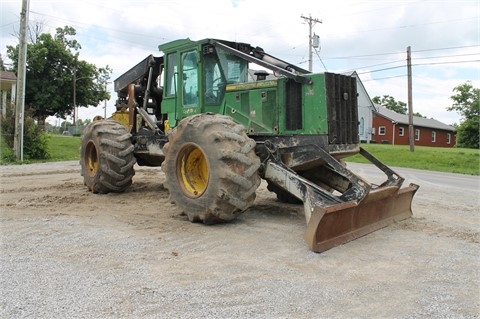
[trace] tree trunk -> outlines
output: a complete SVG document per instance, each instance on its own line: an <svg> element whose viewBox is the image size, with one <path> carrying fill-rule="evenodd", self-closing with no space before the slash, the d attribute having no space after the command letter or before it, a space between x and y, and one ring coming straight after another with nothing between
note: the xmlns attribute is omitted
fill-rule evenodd
<svg viewBox="0 0 480 319"><path fill-rule="evenodd" d="M45 127L46 117L48 116L43 116L45 115L41 116L37 118L38 124L37 124L39 128L43 131L45 131Z"/></svg>

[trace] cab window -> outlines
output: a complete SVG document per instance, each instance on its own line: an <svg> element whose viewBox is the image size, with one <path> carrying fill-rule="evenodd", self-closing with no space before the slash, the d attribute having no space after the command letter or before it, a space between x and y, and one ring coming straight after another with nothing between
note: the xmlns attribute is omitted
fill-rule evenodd
<svg viewBox="0 0 480 319"><path fill-rule="evenodd" d="M243 83L248 81L248 62L234 55L219 49L217 51L220 63L226 79L227 84L239 83Z"/></svg>
<svg viewBox="0 0 480 319"><path fill-rule="evenodd" d="M167 97L170 96L175 96L177 92L176 93L177 87L177 81L178 73L177 68L176 53L172 53L167 55L167 61L166 80L165 87L165 94Z"/></svg>
<svg viewBox="0 0 480 319"><path fill-rule="evenodd" d="M198 59L196 51L191 51L183 54L183 89L183 105L191 107L192 106L196 106L198 103Z"/></svg>
<svg viewBox="0 0 480 319"><path fill-rule="evenodd" d="M204 96L206 105L218 104L222 100L225 89L225 80L222 72L220 66L219 61L217 60L215 55L205 56L204 69L204 74L205 92Z"/></svg>

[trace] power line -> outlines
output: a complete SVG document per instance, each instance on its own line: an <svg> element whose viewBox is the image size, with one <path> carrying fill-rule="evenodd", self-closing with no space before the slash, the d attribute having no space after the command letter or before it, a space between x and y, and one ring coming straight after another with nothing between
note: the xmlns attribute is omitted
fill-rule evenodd
<svg viewBox="0 0 480 319"><path fill-rule="evenodd" d="M433 65L450 64L467 63L469 63L480 62L480 60L471 60L467 61L457 61L439 62L426 63L416 64L411 64L414 66L418 66Z"/></svg>
<svg viewBox="0 0 480 319"><path fill-rule="evenodd" d="M480 55L480 51L479 53L462 54L450 55L439 56L423 57L418 57L414 58L417 60L422 59L436 59L441 58L456 57L471 56L476 55Z"/></svg>
<svg viewBox="0 0 480 319"><path fill-rule="evenodd" d="M384 71L389 70L401 68L403 68L407 65L399 65L401 66L396 66L392 67L379 69L375 70L372 70L358 73L356 73L360 75L361 74L372 73Z"/></svg>
<svg viewBox="0 0 480 319"><path fill-rule="evenodd" d="M12 22L2 25L0 25L0 28L2 28L12 25L17 25L19 22L19 20Z"/></svg>
<svg viewBox="0 0 480 319"><path fill-rule="evenodd" d="M399 52L382 53L368 54L352 56L348 56L330 57L325 57L323 58L327 60L342 59L351 59L369 57L381 56L392 55L403 54L404 52L397 51Z"/></svg>
<svg viewBox="0 0 480 319"><path fill-rule="evenodd" d="M429 49L419 50L411 51L414 52L425 52L430 51L445 50L456 49L469 48L476 47L480 47L479 43L474 45L461 46L453 47L439 48L433 49Z"/></svg>
<svg viewBox="0 0 480 319"><path fill-rule="evenodd" d="M437 56L421 57L415 58L415 60L436 59L444 58L461 57L474 56L478 56L480 53L467 53L463 54L454 54ZM417 66L439 64L447 64L464 63L477 62L477 60L465 60L463 61L451 61L441 62L421 63L417 63L411 66ZM415 52L423 52L445 50L467 48L480 47L480 45L469 45L467 46L461 46L444 48L440 48L424 50L419 50ZM403 60L396 60L387 62L353 68L350 70L355 70L369 68L377 66L390 64L394 63L403 62ZM378 72L397 68L404 67L402 66L396 66L391 68L384 68L376 70L370 71L368 72ZM391 53L380 53L377 55L387 55ZM364 56L374 56L378 54L373 54L371 55L361 55Z"/></svg>
<svg viewBox="0 0 480 319"><path fill-rule="evenodd" d="M406 77L407 75L408 74L404 74L402 75L391 76L387 77L379 78L364 80L362 80L362 82L375 81L389 79L402 77Z"/></svg>
<svg viewBox="0 0 480 319"><path fill-rule="evenodd" d="M434 64L446 64L465 63L469 63L480 62L480 60L471 60L469 61L454 61L446 62L430 63L412 64L412 66L422 66ZM404 74L402 75L398 75L385 77L372 79L364 80L362 80L362 82L375 81L388 79L402 77L406 77L407 75L408 74ZM361 73L356 73L359 74L365 74L370 72L363 72ZM340 72L343 73L348 73L346 72ZM403 67L407 66L405 65L406 66L401 66Z"/></svg>
<svg viewBox="0 0 480 319"><path fill-rule="evenodd" d="M395 63L404 62L404 60L396 60L394 61L386 62L373 65L364 66L353 69L350 70L353 71L359 69L369 68L378 66L390 64Z"/></svg>
<svg viewBox="0 0 480 319"><path fill-rule="evenodd" d="M57 20L64 21L70 23L75 23L79 25L85 25L90 27L93 26L97 28L103 29L120 33L121 34L128 34L136 36L147 36L153 38L164 40L166 40L165 38L152 36L151 34L144 34L126 31L124 30L115 29L97 25L92 25L88 23L84 23L82 22L59 18L55 16L50 15L32 11L29 12L31 13L52 18Z"/></svg>
<svg viewBox="0 0 480 319"><path fill-rule="evenodd" d="M342 59L352 59L368 57L383 56L402 54L405 52L401 51L397 51L399 52L391 52L379 53L369 54L350 56L328 57L324 57L325 60ZM421 52L436 51L445 50L460 49L478 47L480 47L480 45L469 45L467 46L458 46L454 47L438 48L433 49L417 50L411 52L413 53Z"/></svg>
<svg viewBox="0 0 480 319"><path fill-rule="evenodd" d="M470 60L466 61L449 61L441 62L421 63L417 63L411 65L413 66L418 66L437 65L453 64L464 63L469 63L480 62L480 60ZM386 68L379 69L362 72L357 73L357 74L361 74L374 73L384 71L406 67L405 63L404 65L397 66ZM341 72L344 73L346 72Z"/></svg>
<svg viewBox="0 0 480 319"><path fill-rule="evenodd" d="M320 55L317 49L315 49L315 52L323 66L326 72L327 70L328 72L327 68L324 63L321 57L320 56Z"/></svg>

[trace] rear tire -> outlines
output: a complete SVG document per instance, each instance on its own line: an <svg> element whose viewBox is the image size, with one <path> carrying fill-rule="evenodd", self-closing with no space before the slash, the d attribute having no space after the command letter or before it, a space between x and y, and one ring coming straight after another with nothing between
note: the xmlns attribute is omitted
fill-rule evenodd
<svg viewBox="0 0 480 319"><path fill-rule="evenodd" d="M171 199L188 217L190 221L211 224L232 220L252 205L256 196L255 192L260 184L260 178L257 172L261 162L255 153L255 141L248 137L243 126L235 123L230 117L216 114L207 113L192 116L182 120L169 136L169 142L165 144L163 150L165 158L162 168L166 176L165 187L169 190Z"/></svg>
<svg viewBox="0 0 480 319"><path fill-rule="evenodd" d="M132 178L135 173L133 167L136 161L133 152L134 148L130 139L131 135L124 126L115 121L109 120L92 122L85 128L80 153L81 174L88 189L94 193L122 192L132 184Z"/></svg>

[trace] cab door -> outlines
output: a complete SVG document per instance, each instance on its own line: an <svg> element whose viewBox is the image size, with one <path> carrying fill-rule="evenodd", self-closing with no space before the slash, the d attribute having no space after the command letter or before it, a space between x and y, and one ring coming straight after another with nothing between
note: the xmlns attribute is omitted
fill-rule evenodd
<svg viewBox="0 0 480 319"><path fill-rule="evenodd" d="M181 107L179 110L179 118L183 118L195 114L200 113L199 80L199 57L197 49L181 53L181 58L182 70L180 82L181 86L180 88L181 98Z"/></svg>

